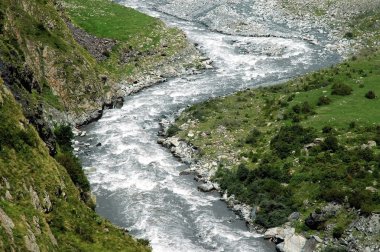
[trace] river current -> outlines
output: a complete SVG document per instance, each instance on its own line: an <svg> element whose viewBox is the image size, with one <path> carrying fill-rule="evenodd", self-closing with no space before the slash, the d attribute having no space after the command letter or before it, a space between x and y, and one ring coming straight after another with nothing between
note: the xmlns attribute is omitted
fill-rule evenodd
<svg viewBox="0 0 380 252"><path fill-rule="evenodd" d="M117 225L127 228L131 234L139 238L149 239L154 251L160 252L183 251L275 251L273 245L265 241L257 234L249 232L244 222L221 201L218 193L202 193L197 190L197 184L191 176L179 176L179 172L186 168L168 150L157 144L159 121L163 118L172 118L179 111L187 106L210 98L229 94L236 91L277 82L338 62L341 57L325 48L329 41L324 31L311 29L302 33L300 28L268 15L253 0L217 1L194 0L190 1L172 0L131 1L125 0L120 3L159 18L169 25L178 27L186 33L190 41L198 44L201 51L214 62L215 68L196 75L180 77L144 90L137 94L126 97L124 105L121 109L107 110L100 120L83 128L88 135L79 139L91 145L79 155L87 172L93 191L97 198L97 212ZM239 18L248 22L253 28L250 35L236 33L232 36L229 30ZM305 40L305 34L311 34L318 40L317 44ZM258 32L272 36L267 37L257 36ZM101 146L95 147L98 142Z"/></svg>

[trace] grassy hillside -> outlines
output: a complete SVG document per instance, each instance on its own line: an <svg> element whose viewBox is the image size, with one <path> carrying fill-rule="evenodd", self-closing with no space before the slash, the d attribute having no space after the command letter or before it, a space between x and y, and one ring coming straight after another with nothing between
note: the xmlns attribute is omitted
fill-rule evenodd
<svg viewBox="0 0 380 252"><path fill-rule="evenodd" d="M80 200L81 196L77 188L72 182L65 169L56 162L49 154L48 150L37 134L34 128L25 118L20 107L15 101L11 93L0 80L0 186L1 201L0 206L0 251L7 251L17 250L44 251L148 251L149 249L131 238L121 230L117 229L108 222L100 217Z"/></svg>
<svg viewBox="0 0 380 252"><path fill-rule="evenodd" d="M316 233L323 237L340 238L352 222L359 217L350 209L360 209L362 214L380 213L380 123L380 98L380 51L375 49L367 51L341 64L291 81L282 85L239 92L232 96L215 99L189 108L180 116L172 130L179 129L178 136L199 148L199 159L217 161L218 169L213 179L220 184L221 188L236 196L236 198L257 208L256 223L266 227L273 227L286 223L291 212L301 212L301 218L292 224L299 232ZM315 226L307 222L311 213L320 212L331 202L339 203L344 207ZM379 242L380 236L374 233L372 244Z"/></svg>
<svg viewBox="0 0 380 252"><path fill-rule="evenodd" d="M175 28L168 28L159 20L136 11L136 10L122 6L111 1L103 0L62 0L63 6L73 23L87 32L101 38L108 38L116 40L117 43L109 53L107 59L99 64L106 69L108 73L116 79L124 79L142 71L157 70L157 64L164 61L188 46L185 36L181 31Z"/></svg>
<svg viewBox="0 0 380 252"><path fill-rule="evenodd" d="M97 117L104 104L110 104L113 98L120 96L118 92L120 88L117 84L120 80L125 80L129 83L133 83L137 74L143 73L147 74L161 64L174 65L172 58L188 45L185 35L177 29L168 28L159 20L145 15L129 8L123 7L107 0L89 0L85 1L73 0L51 1L3 0L0 4L0 72L5 82L23 105L27 117L35 117L39 106L49 108L44 110L45 117L55 121L67 120L66 114L71 121L80 123L91 117ZM56 111L60 111L62 115L58 119Z"/></svg>

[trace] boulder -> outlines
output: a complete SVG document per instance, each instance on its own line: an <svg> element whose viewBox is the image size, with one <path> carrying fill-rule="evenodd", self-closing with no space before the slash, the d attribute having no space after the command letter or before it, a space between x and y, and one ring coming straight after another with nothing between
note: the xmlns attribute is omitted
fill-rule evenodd
<svg viewBox="0 0 380 252"><path fill-rule="evenodd" d="M289 215L288 220L291 221L295 221L299 219L300 217L300 213L298 212L293 212L293 213Z"/></svg>
<svg viewBox="0 0 380 252"><path fill-rule="evenodd" d="M276 245L276 250L280 252L284 252L284 249L285 243L283 242L280 243Z"/></svg>
<svg viewBox="0 0 380 252"><path fill-rule="evenodd" d="M195 175L196 173L196 171L191 169L187 169L182 171L178 174L181 176L191 175Z"/></svg>
<svg viewBox="0 0 380 252"><path fill-rule="evenodd" d="M304 252L311 252L315 251L316 248L318 243L314 238L315 237L311 237L311 238L307 240L304 246L303 251Z"/></svg>
<svg viewBox="0 0 380 252"><path fill-rule="evenodd" d="M284 252L299 252L303 251L303 249L306 243L306 238L302 236L293 234L295 235L288 236L285 238L284 245Z"/></svg>
<svg viewBox="0 0 380 252"><path fill-rule="evenodd" d="M202 184L198 186L198 189L203 192L210 192L214 190L215 189L212 183L208 182L203 184Z"/></svg>

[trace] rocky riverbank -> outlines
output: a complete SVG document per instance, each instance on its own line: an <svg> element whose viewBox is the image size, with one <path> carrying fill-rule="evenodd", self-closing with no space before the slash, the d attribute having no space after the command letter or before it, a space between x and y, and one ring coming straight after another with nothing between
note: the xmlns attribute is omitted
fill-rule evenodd
<svg viewBox="0 0 380 252"><path fill-rule="evenodd" d="M161 130L159 133L160 136L157 142L171 151L174 156L178 158L184 163L190 165L187 169L179 172L180 175L193 175L195 180L201 183L197 189L204 192L218 191L221 195L221 200L225 201L229 208L239 215L246 222L249 229L263 235L264 238L269 240L276 244L276 250L284 252L302 252L322 251L331 246L342 246L348 250L346 251L365 252L379 251L380 247L376 242L380 230L380 214L374 213L368 216L363 216L355 208L350 209L350 215L353 220L344 235L345 238L338 239L334 238L321 238L316 235L303 235L296 231L292 224L299 221L300 213L295 212L288 216L288 221L280 227L271 228L267 229L255 223L256 213L261 210L257 207L245 204L237 200L233 194L232 195L220 188L219 184L213 181L213 177L218 169L219 160L209 160L201 157L198 148L183 140L176 136L168 136L168 130L172 125L169 120L164 119L160 122ZM306 221L308 226L319 225L338 213L344 206L334 203L329 203L320 210L312 212ZM332 225L326 228L332 230L334 226ZM185 129L188 125L182 125ZM236 164L240 160L235 160ZM190 132L190 138L192 133Z"/></svg>

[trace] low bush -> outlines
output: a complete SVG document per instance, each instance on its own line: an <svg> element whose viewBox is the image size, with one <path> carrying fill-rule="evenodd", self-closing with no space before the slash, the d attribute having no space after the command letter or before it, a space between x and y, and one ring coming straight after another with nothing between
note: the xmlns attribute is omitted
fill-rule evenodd
<svg viewBox="0 0 380 252"><path fill-rule="evenodd" d="M84 173L82 167L78 158L74 156L71 152L65 152L57 154L56 159L67 171L70 177L74 184L85 192L90 191L90 185L88 180Z"/></svg>
<svg viewBox="0 0 380 252"><path fill-rule="evenodd" d="M261 132L257 129L255 128L251 130L248 135L245 141L247 144L254 145L257 143L259 136L260 138Z"/></svg>
<svg viewBox="0 0 380 252"><path fill-rule="evenodd" d="M167 130L166 134L167 134L168 137L171 137L175 135L181 130L177 125L173 124L171 124Z"/></svg>
<svg viewBox="0 0 380 252"><path fill-rule="evenodd" d="M310 143L314 140L316 136L313 130L309 128L304 128L299 125L294 125L290 126L282 126L278 134L272 139L270 144L271 148L279 157L283 159L290 155L294 151L298 151L306 144Z"/></svg>
<svg viewBox="0 0 380 252"><path fill-rule="evenodd" d="M54 135L56 136L56 140L63 152L64 151L72 151L71 142L74 137L74 135L70 126L68 125L60 125L54 129Z"/></svg>
<svg viewBox="0 0 380 252"><path fill-rule="evenodd" d="M353 90L352 89L350 86L342 83L337 83L332 86L332 92L331 94L333 95L346 96L351 94Z"/></svg>
<svg viewBox="0 0 380 252"><path fill-rule="evenodd" d="M236 174L237 178L241 181L245 181L247 179L249 172L248 168L243 164L240 164L238 167Z"/></svg>
<svg viewBox="0 0 380 252"><path fill-rule="evenodd" d="M369 99L375 99L376 97L375 92L373 91L368 91L365 95L366 98Z"/></svg>
<svg viewBox="0 0 380 252"><path fill-rule="evenodd" d="M318 98L317 106L318 104L318 106L329 105L331 103L331 99L326 96L322 96Z"/></svg>
<svg viewBox="0 0 380 252"><path fill-rule="evenodd" d="M322 144L322 149L326 151L330 151L335 152L339 149L338 139L334 136L331 135L327 137L326 138Z"/></svg>
<svg viewBox="0 0 380 252"><path fill-rule="evenodd" d="M334 227L333 232L333 237L337 239L340 239L342 236L344 232L344 228L343 227L338 225L339 226Z"/></svg>

